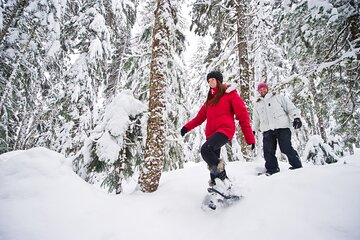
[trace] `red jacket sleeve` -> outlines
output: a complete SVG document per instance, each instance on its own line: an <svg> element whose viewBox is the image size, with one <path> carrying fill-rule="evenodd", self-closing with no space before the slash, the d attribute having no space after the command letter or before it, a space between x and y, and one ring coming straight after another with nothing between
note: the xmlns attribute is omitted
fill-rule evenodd
<svg viewBox="0 0 360 240"><path fill-rule="evenodd" d="M187 132L191 132L190 131L198 126L200 126L207 118L206 113L206 109L205 104L204 104L199 111L196 116L196 117L191 120L186 124L185 125L186 130L187 128Z"/></svg>
<svg viewBox="0 0 360 240"><path fill-rule="evenodd" d="M250 118L246 107L243 101L237 92L238 91L234 91L234 96L231 101L235 116L238 121L244 136L245 140L247 144L255 144L255 139L250 123Z"/></svg>

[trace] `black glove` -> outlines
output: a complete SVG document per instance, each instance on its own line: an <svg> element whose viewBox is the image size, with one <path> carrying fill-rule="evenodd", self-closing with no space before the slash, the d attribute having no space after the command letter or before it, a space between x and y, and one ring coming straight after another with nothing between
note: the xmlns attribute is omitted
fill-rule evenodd
<svg viewBox="0 0 360 240"><path fill-rule="evenodd" d="M302 126L302 122L301 122L300 118L295 118L293 122L293 125L294 129L297 129L301 127Z"/></svg>
<svg viewBox="0 0 360 240"><path fill-rule="evenodd" d="M255 144L251 144L251 150L254 150L255 148Z"/></svg>
<svg viewBox="0 0 360 240"><path fill-rule="evenodd" d="M187 129L184 127L183 126L181 130L180 133L181 131L181 136L183 136L187 133Z"/></svg>

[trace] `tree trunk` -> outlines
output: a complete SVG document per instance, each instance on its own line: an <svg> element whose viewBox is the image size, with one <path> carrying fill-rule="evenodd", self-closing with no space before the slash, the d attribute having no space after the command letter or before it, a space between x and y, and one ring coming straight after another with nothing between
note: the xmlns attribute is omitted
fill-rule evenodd
<svg viewBox="0 0 360 240"><path fill-rule="evenodd" d="M316 115L318 120L318 127L320 134L321 137L326 143L327 139L326 134L324 126L323 115L322 117L321 110L320 101L317 96L315 84L314 80L315 76L309 78L309 85L310 89L309 89L313 97L314 106Z"/></svg>
<svg viewBox="0 0 360 240"><path fill-rule="evenodd" d="M247 18L245 12L245 4L243 0L238 0L236 8L237 12L237 29L238 49L239 67L240 73L239 71L240 81L240 94L246 106L249 107L251 102L250 99L250 72L248 54L247 47L248 49L246 36L247 24ZM245 160L249 160L249 149L245 140L243 136L241 138L242 153ZM249 112L250 117L252 112Z"/></svg>
<svg viewBox="0 0 360 240"><path fill-rule="evenodd" d="M155 20L153 30L152 54L150 68L150 86L149 109L149 117L147 125L147 135L143 168L139 178L140 189L144 192L152 192L157 190L159 183L165 155L164 149L165 139L164 128L165 130L164 115L165 106L164 97L166 85L165 83L167 64L166 60L169 56L169 43L168 45L169 33L167 23L166 15L171 16L169 9L164 7L169 2L162 0L157 0L157 6L155 12Z"/></svg>

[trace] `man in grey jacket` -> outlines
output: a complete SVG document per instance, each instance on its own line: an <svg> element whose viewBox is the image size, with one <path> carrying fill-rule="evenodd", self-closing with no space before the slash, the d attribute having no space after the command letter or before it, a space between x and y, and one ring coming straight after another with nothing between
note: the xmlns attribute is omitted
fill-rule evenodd
<svg viewBox="0 0 360 240"><path fill-rule="evenodd" d="M277 159L275 155L277 143L278 143L281 151L286 155L291 166L290 169L295 169L303 167L298 154L291 144L291 138L290 123L293 122L293 126L296 130L301 127L302 123L300 119L300 112L290 100L284 96L273 94L275 93L268 92L268 86L265 82L258 85L258 91L261 96L255 104L254 111L253 129L255 133L260 130L263 134L263 147L265 162L266 173L271 175L280 171Z"/></svg>

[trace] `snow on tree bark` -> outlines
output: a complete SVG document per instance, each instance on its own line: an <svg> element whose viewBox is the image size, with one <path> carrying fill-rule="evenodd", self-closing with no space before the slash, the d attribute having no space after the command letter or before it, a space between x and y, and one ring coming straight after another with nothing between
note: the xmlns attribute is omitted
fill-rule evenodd
<svg viewBox="0 0 360 240"><path fill-rule="evenodd" d="M240 93L243 100L248 109L251 104L250 97L250 74L248 52L248 46L246 37L247 29L247 25L248 27L247 21L245 5L244 1L239 0L236 7L237 17L237 24L238 54L240 74ZM245 159L249 160L247 156L249 156L249 150L243 136L241 136L242 153ZM251 112L248 113L251 115Z"/></svg>
<svg viewBox="0 0 360 240"><path fill-rule="evenodd" d="M169 9L168 2L163 0L158 0L155 12L155 20L153 30L152 57L150 67L150 87L149 110L149 115L147 129L147 135L144 159L145 157L143 168L139 178L140 189L144 192L153 192L157 190L159 183L165 155L164 149L165 139L165 135L164 131L165 127L164 116L165 107L164 96L166 86L165 82L167 63L166 59L167 59L169 51L169 45L168 41L169 35L166 16L171 16Z"/></svg>

